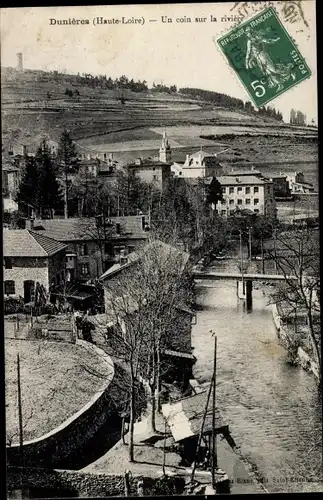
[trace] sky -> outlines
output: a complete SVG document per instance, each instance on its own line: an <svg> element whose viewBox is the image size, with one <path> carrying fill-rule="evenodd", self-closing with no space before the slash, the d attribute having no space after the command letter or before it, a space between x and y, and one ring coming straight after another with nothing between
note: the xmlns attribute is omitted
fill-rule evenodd
<svg viewBox="0 0 323 500"><path fill-rule="evenodd" d="M250 99L234 72L228 65L223 55L213 41L213 37L218 38L230 30L234 22L227 17L238 14L238 10L231 10L236 2L203 4L187 4L51 7L42 7L1 9L1 66L16 66L17 61L16 53L23 52L24 68L34 69L66 71L66 73L78 73L105 74L114 78L125 75L136 80L146 80L150 87L153 83L175 84L179 87L195 87L223 93L245 100ZM302 0L303 10L308 27L302 21L284 24L312 71L312 77L273 100L270 104L283 113L284 121L288 120L291 108L303 110L309 123L313 118L317 124L317 82L315 0ZM123 17L127 20L132 18L144 20L144 24L135 23L93 25L93 20L96 16L111 20ZM89 25L66 25L50 24L50 20L74 19L89 19ZM172 18L173 22L162 23L162 17ZM206 22L195 22L195 17L206 18ZM192 22L175 22L186 19L190 18ZM218 22L210 22L211 14ZM278 13L282 3L277 2Z"/></svg>

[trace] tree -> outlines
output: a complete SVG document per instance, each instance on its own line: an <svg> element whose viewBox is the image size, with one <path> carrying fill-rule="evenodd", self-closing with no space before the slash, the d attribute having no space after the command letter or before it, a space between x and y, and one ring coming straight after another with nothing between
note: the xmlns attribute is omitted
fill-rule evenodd
<svg viewBox="0 0 323 500"><path fill-rule="evenodd" d="M96 214L96 217L89 218L85 217L80 219L79 223L79 227L80 231L87 237L87 239L94 242L100 256L100 265L101 269L98 269L98 276L105 272L107 267L106 262L106 255L112 253L112 248L111 241L114 230L113 224L109 220L109 219L102 214ZM110 246L111 250L107 251Z"/></svg>
<svg viewBox="0 0 323 500"><path fill-rule="evenodd" d="M78 161L75 143L72 140L69 132L65 128L60 138L58 148L57 155L56 159L58 168L58 173L63 177L64 189L64 216L67 220L68 216L68 190L69 186L68 179L68 174L75 171L78 165Z"/></svg>
<svg viewBox="0 0 323 500"><path fill-rule="evenodd" d="M108 296L108 306L107 317L116 327L116 331L110 336L115 343L115 354L121 357L128 364L133 384L138 377L145 381L151 404L151 408L149 420L151 429L155 431L155 415L159 399L161 367L161 353L163 348L170 345L174 332L175 319L178 318L178 306L187 302L189 290L185 268L187 263L188 255L159 241L151 241L145 248L135 261L114 280L108 281L105 285ZM134 412L132 399L133 395L132 390L130 401L130 418L129 459L133 460L133 421L132 416Z"/></svg>
<svg viewBox="0 0 323 500"><path fill-rule="evenodd" d="M320 313L320 303L319 299L320 287L320 276L319 263L320 257L318 233L307 228L302 230L297 230L287 233L281 233L276 240L275 250L269 251L272 258L274 259L278 272L284 276L284 281L273 294L272 299L276 304L283 304L287 307L289 314L297 317L298 312L304 312L307 319L307 329L311 345L314 358L317 363L319 374L319 385L322 386L321 332L315 323L315 317Z"/></svg>
<svg viewBox="0 0 323 500"><path fill-rule="evenodd" d="M208 186L206 194L206 204L208 205L212 205L212 203L215 207L217 203L223 199L223 194L222 187L219 181L218 181L215 177L209 186Z"/></svg>
<svg viewBox="0 0 323 500"><path fill-rule="evenodd" d="M35 157L30 157L26 158L26 166L22 182L19 189L18 196L18 203L22 204L24 212L26 206L32 207L41 218L44 209L48 209L51 215L54 208L58 207L59 201L59 188L55 173L55 167L48 147L45 140L42 144L38 149Z"/></svg>
<svg viewBox="0 0 323 500"><path fill-rule="evenodd" d="M59 205L60 198L59 191L59 186L56 178L55 167L48 147L46 141L44 141L36 154L35 159L37 167L38 177L36 186L36 195L38 210L41 218L44 207L49 210L51 217L53 217L53 209Z"/></svg>
<svg viewBox="0 0 323 500"><path fill-rule="evenodd" d="M17 200L19 205L22 205L21 209L23 213L29 215L28 205L33 207L31 208L36 208L38 192L38 171L36 161L34 157L27 156L26 160L26 164L22 180L20 184L18 193L17 194Z"/></svg>

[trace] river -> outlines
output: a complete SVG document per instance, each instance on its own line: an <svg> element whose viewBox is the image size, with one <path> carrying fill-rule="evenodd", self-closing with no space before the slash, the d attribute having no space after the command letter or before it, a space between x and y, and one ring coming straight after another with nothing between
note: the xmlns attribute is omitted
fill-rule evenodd
<svg viewBox="0 0 323 500"><path fill-rule="evenodd" d="M232 435L247 460L255 466L269 492L280 492L323 491L323 482L311 480L311 473L322 464L321 448L317 446L311 449L320 436L322 428L322 413L316 384L313 376L299 367L290 366L286 361L286 351L279 345L268 299L261 289L253 290L253 308L251 312L246 312L243 302L236 297L236 281L208 281L197 285L197 302L200 307L197 317L197 324L193 326L192 341L197 362L194 369L194 375L201 385L209 383L213 368L213 342L210 329L217 335L217 404L229 424ZM235 261L215 261L209 267L213 269L238 271Z"/></svg>

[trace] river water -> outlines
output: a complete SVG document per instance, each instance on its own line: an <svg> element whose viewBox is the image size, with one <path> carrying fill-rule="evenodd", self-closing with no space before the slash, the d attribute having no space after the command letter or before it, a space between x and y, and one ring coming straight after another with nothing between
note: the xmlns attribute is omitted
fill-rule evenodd
<svg viewBox="0 0 323 500"><path fill-rule="evenodd" d="M237 298L235 281L208 281L197 285L197 302L201 308L197 316L197 324L193 327L192 342L197 359L194 375L201 385L208 384L213 371L213 347L214 343L210 329L217 335L217 404L228 423L233 437L247 460L257 468L266 488L269 492L314 491L323 491L323 483L313 479L313 472L323 464L320 446L313 446L319 439L322 429L322 412L314 376L299 368L286 364L286 351L279 345L268 299L262 290L253 290L253 307L251 312L246 311L242 301ZM217 261L212 263L211 269L238 271L237 265L232 261Z"/></svg>

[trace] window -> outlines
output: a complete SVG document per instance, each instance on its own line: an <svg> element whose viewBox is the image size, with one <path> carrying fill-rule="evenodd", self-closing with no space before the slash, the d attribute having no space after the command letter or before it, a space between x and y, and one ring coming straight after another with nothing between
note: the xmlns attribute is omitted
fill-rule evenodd
<svg viewBox="0 0 323 500"><path fill-rule="evenodd" d="M238 199L237 201L238 205L242 205L242 199Z"/></svg>
<svg viewBox="0 0 323 500"><path fill-rule="evenodd" d="M221 201L222 205L225 205L226 203L226 199L224 199Z"/></svg>
<svg viewBox="0 0 323 500"><path fill-rule="evenodd" d="M250 194L250 187L246 187L245 189L245 193L248 194Z"/></svg>
<svg viewBox="0 0 323 500"><path fill-rule="evenodd" d="M81 256L88 255L88 251L87 244L83 243L85 244L81 244L80 247L80 254Z"/></svg>
<svg viewBox="0 0 323 500"><path fill-rule="evenodd" d="M230 205L233 205L234 204L234 200L232 199L230 199L229 202Z"/></svg>
<svg viewBox="0 0 323 500"><path fill-rule="evenodd" d="M234 187L229 187L229 194L233 194L234 192Z"/></svg>
<svg viewBox="0 0 323 500"><path fill-rule="evenodd" d="M255 186L254 189L254 193L258 193L259 191L259 187Z"/></svg>
<svg viewBox="0 0 323 500"><path fill-rule="evenodd" d="M248 198L245 200L246 204L246 205L250 205L251 201L250 198Z"/></svg>
<svg viewBox="0 0 323 500"><path fill-rule="evenodd" d="M89 274L89 265L88 263L85 263L81 264L81 273L84 277L85 276Z"/></svg>
<svg viewBox="0 0 323 500"><path fill-rule="evenodd" d="M10 295L15 294L15 281L11 280L6 280L4 283L4 290L6 295Z"/></svg>
<svg viewBox="0 0 323 500"><path fill-rule="evenodd" d="M230 215L233 215L235 211L236 210L230 210Z"/></svg>
<svg viewBox="0 0 323 500"><path fill-rule="evenodd" d="M257 198L255 198L254 201L254 205L257 205L259 203L259 199Z"/></svg>
<svg viewBox="0 0 323 500"><path fill-rule="evenodd" d="M153 175L153 180L156 181L158 180L158 176L157 175Z"/></svg>
<svg viewBox="0 0 323 500"><path fill-rule="evenodd" d="M105 242L104 245L104 252L105 254L109 254L110 255L112 253L113 249L111 242Z"/></svg>
<svg viewBox="0 0 323 500"><path fill-rule="evenodd" d="M259 209L254 209L255 214L256 213L259 213Z"/></svg>
<svg viewBox="0 0 323 500"><path fill-rule="evenodd" d="M226 215L226 210L222 210L221 213L221 215Z"/></svg>
<svg viewBox="0 0 323 500"><path fill-rule="evenodd" d="M135 246L131 245L128 245L128 253L131 253L135 251Z"/></svg>
<svg viewBox="0 0 323 500"><path fill-rule="evenodd" d="M12 269L12 259L8 257L5 257L4 259L5 269Z"/></svg>
<svg viewBox="0 0 323 500"><path fill-rule="evenodd" d="M240 186L237 188L238 192L242 192L242 187Z"/></svg>
<svg viewBox="0 0 323 500"><path fill-rule="evenodd" d="M125 251L125 246L114 246L113 250L114 254L115 257L121 255L119 254L122 254L120 253Z"/></svg>

